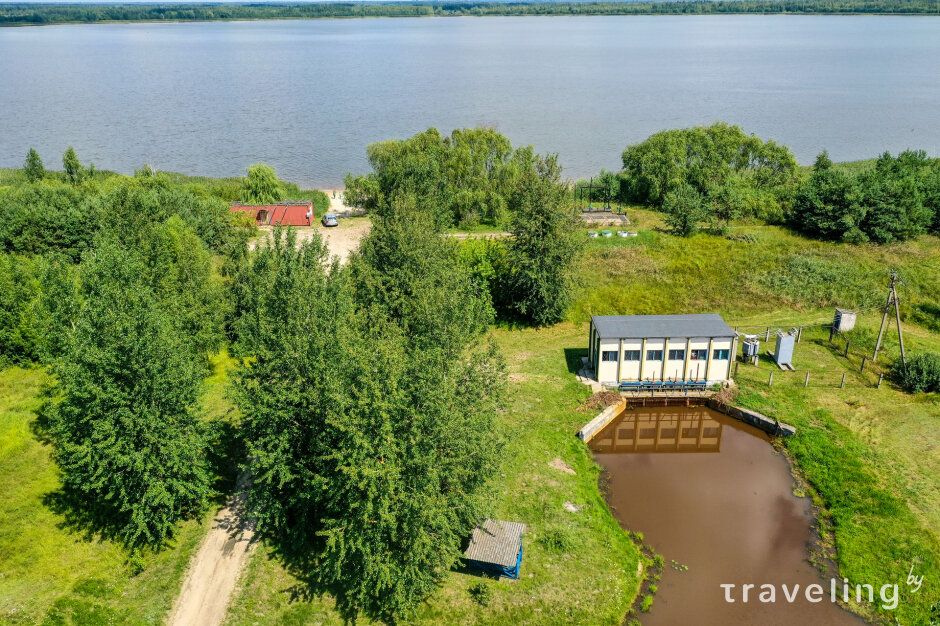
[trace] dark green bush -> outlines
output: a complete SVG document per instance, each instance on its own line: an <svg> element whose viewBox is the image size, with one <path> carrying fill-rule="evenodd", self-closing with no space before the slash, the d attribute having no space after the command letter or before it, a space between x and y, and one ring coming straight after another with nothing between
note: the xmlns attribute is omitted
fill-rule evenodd
<svg viewBox="0 0 940 626"><path fill-rule="evenodd" d="M916 355L908 360L906 366L902 364L900 360L895 361L892 368L892 373L896 381L907 391L911 393L934 392L940 392L940 354L928 352L924 352Z"/></svg>
<svg viewBox="0 0 940 626"><path fill-rule="evenodd" d="M468 590L470 596L475 602L482 606L487 606L491 600L492 594L492 590L488 584L484 581L480 581L471 585Z"/></svg>

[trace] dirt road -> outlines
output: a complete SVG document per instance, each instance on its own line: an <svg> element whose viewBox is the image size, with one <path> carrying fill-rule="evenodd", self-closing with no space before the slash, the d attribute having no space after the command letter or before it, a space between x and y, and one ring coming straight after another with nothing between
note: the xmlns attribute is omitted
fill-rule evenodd
<svg viewBox="0 0 940 626"><path fill-rule="evenodd" d="M236 492L229 505L222 509L214 519L210 530L190 565L188 574L168 620L169 626L218 626L225 617L228 604L236 585L238 578L252 551L255 520L244 517L244 502L246 495L247 475L243 474L238 481Z"/></svg>
<svg viewBox="0 0 940 626"><path fill-rule="evenodd" d="M371 223L368 217L360 217L344 218L340 217L339 226L327 228L319 224L311 227L299 227L295 229L298 243L311 239L318 232L323 238L331 254L339 257L341 262L345 262L349 256L358 246L360 241L370 231ZM259 237L250 242L249 248L253 249L264 242L270 235L271 227L262 227Z"/></svg>

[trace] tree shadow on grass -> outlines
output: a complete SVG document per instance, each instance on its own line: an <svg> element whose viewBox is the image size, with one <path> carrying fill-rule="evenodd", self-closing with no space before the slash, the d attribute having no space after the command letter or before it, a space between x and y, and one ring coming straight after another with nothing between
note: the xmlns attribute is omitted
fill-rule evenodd
<svg viewBox="0 0 940 626"><path fill-rule="evenodd" d="M81 535L83 540L89 542L102 540L124 544L124 538L121 532L126 524L119 521L119 517L114 510L96 503L86 494L62 485L59 489L46 493L42 498L42 504L60 518L57 527L68 532Z"/></svg>
<svg viewBox="0 0 940 626"><path fill-rule="evenodd" d="M290 603L308 602L328 596L334 600L336 610L346 624L356 624L363 615L352 599L347 596L341 584L326 584L317 575L323 566L313 555L316 551L312 548L304 548L265 533L262 538L273 549L269 558L279 563L297 582L281 590L287 594ZM389 623L395 623L394 617L367 615L368 618Z"/></svg>

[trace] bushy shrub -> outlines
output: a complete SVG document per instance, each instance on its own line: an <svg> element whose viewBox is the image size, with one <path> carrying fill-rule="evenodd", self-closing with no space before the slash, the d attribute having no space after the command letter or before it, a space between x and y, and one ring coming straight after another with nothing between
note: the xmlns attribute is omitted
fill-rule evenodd
<svg viewBox="0 0 940 626"><path fill-rule="evenodd" d="M940 392L940 354L928 352L923 352L908 359L906 366L899 360L895 361L892 367L892 373L896 381L907 391L911 393L934 392Z"/></svg>
<svg viewBox="0 0 940 626"><path fill-rule="evenodd" d="M570 552L575 548L575 540L570 530L563 527L554 527L546 530L538 539L538 543L544 547L547 551L558 554L562 554Z"/></svg>
<svg viewBox="0 0 940 626"><path fill-rule="evenodd" d="M492 598L492 588L484 581L480 581L471 585L468 590L470 596L475 602L482 606L487 606Z"/></svg>
<svg viewBox="0 0 940 626"><path fill-rule="evenodd" d="M681 236L690 236L697 231L707 215L702 195L692 185L684 184L666 194L661 208L665 214L665 222L672 233Z"/></svg>

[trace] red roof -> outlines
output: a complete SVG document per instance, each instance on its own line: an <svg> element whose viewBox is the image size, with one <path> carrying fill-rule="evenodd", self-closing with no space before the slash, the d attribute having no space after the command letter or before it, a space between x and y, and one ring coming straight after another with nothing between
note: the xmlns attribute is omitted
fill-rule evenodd
<svg viewBox="0 0 940 626"><path fill-rule="evenodd" d="M269 205L248 205L237 203L232 205L231 210L246 212L253 217L258 225L274 225L309 226L313 223L314 215L312 202L292 202Z"/></svg>

